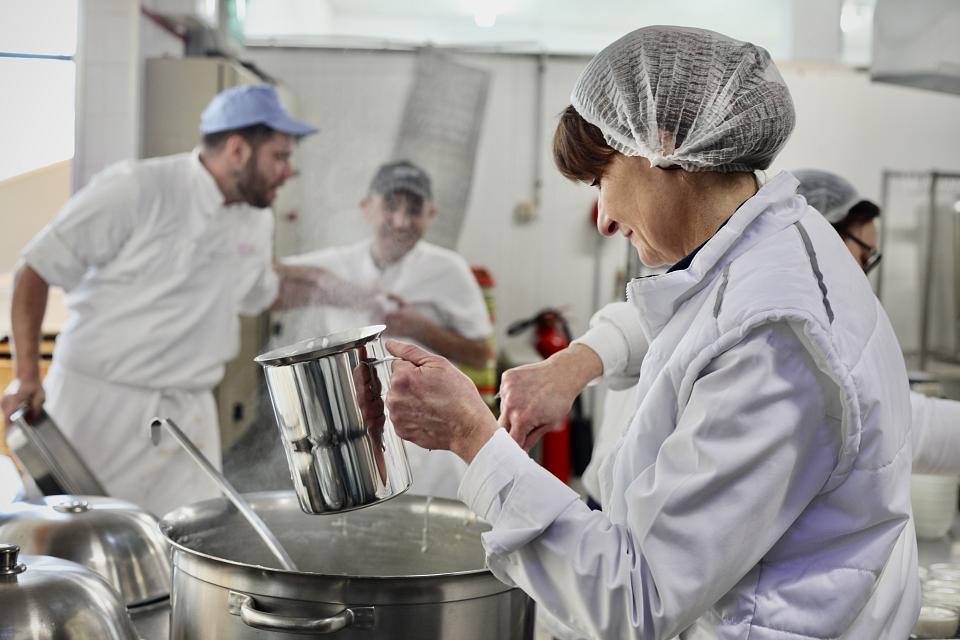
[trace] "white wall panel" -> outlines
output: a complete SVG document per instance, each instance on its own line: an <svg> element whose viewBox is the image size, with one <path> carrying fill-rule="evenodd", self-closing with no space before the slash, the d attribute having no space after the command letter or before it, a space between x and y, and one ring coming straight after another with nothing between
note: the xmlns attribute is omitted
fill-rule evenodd
<svg viewBox="0 0 960 640"><path fill-rule="evenodd" d="M470 263L488 266L497 278L498 329L501 339L506 324L546 306L567 306L576 331L582 331L592 311L594 234L587 221L594 194L589 188L568 183L555 171L549 151L556 114L565 106L570 89L586 58L550 58L547 64L541 153L544 185L539 218L523 226L513 221L514 205L531 196L536 59L528 56L461 55L457 59L493 71L493 79L466 221L459 249ZM320 127L321 133L303 144L300 151L302 208L298 224L301 251L351 241L366 234L356 204L363 195L374 168L390 154L413 69L413 54L402 52L348 52L302 49L256 49L250 53L259 65L285 82L300 99L302 116ZM796 102L799 125L770 174L784 168L819 167L845 174L867 197L878 198L883 168L914 169L935 167L960 171L960 104L955 97L870 83L865 74L841 67L783 66L783 72ZM625 246L621 239L603 241L602 300L612 297L615 270L624 262Z"/></svg>

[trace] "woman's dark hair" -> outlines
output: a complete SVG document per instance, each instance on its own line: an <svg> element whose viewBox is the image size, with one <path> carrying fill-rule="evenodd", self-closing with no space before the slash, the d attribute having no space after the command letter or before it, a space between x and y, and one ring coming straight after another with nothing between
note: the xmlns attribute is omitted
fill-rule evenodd
<svg viewBox="0 0 960 640"><path fill-rule="evenodd" d="M560 119L553 140L553 153L554 161L561 174L571 180L590 184L601 177L606 166L617 152L607 144L600 129L584 120L571 104L560 115Z"/></svg>
<svg viewBox="0 0 960 640"><path fill-rule="evenodd" d="M249 144L254 151L258 149L260 145L271 138L276 131L265 124L256 124L244 128L227 130L203 135L202 140L203 147L210 150L216 150L222 147L228 138L233 135L239 135Z"/></svg>
<svg viewBox="0 0 960 640"><path fill-rule="evenodd" d="M849 233L852 228L868 223L879 217L881 212L880 208L872 202L867 200L861 200L852 206L845 217L841 220L833 225L836 230L842 234Z"/></svg>

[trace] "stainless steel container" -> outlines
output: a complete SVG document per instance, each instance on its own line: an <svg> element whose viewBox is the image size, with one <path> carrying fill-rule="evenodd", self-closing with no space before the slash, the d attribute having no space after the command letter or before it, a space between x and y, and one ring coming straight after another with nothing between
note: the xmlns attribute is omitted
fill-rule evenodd
<svg viewBox="0 0 960 640"><path fill-rule="evenodd" d="M88 569L70 561L43 556L20 556L17 544L0 544L0 639L9 640L136 640L138 636L131 620L117 594L104 580Z"/></svg>
<svg viewBox="0 0 960 640"><path fill-rule="evenodd" d="M7 505L0 510L0 540L17 544L24 553L51 556L79 563L103 577L122 597L127 606L134 607L167 599L170 593L171 583L168 547L153 516L128 502L104 497L61 495Z"/></svg>
<svg viewBox="0 0 960 640"><path fill-rule="evenodd" d="M302 509L309 514L329 514L365 507L399 495L410 486L411 475L402 440L396 434L383 402L390 380L390 358L380 338L385 326L377 325L308 340L261 355L255 359L263 367L292 480Z"/></svg>
<svg viewBox="0 0 960 640"><path fill-rule="evenodd" d="M275 569L275 561L224 499L208 500L173 511L161 521L161 529L175 549L171 640L263 639L334 634L338 639L471 640L512 640L532 638L532 603L524 593L503 584L486 569L479 534L489 528L459 502L406 495L377 507L320 519L302 513L292 492L247 494L250 503L275 533L301 569L298 573Z"/></svg>
<svg viewBox="0 0 960 640"><path fill-rule="evenodd" d="M170 634L170 619L171 607L169 597L160 601L126 609L141 640L169 640Z"/></svg>
<svg viewBox="0 0 960 640"><path fill-rule="evenodd" d="M106 491L50 417L44 411L31 423L26 420L26 409L20 409L11 416L11 423L6 436L8 447L42 492L46 495L71 494L106 495Z"/></svg>

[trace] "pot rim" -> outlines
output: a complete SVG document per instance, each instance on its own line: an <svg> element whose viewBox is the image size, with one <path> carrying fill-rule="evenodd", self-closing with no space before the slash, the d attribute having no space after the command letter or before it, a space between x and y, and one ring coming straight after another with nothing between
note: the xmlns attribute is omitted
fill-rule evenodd
<svg viewBox="0 0 960 640"><path fill-rule="evenodd" d="M177 550L191 556L197 557L215 563L225 564L241 569L255 569L262 572L283 575L307 576L323 578L378 581L379 580L392 580L401 579L405 580L428 579L434 579L448 577L464 577L491 573L487 567L469 570L442 573L391 575L365 575L326 573L302 570L295 571L258 564L246 563L202 552L183 545L168 535L169 525L165 527L161 522L161 530L169 544Z"/></svg>
<svg viewBox="0 0 960 640"><path fill-rule="evenodd" d="M264 367L275 366L283 366L313 360L353 349L380 337L387 327L381 324L357 328L308 339L275 349L257 356L254 361Z"/></svg>
<svg viewBox="0 0 960 640"><path fill-rule="evenodd" d="M434 579L446 577L466 577L493 573L486 566L475 569L440 573L393 575L365 575L326 573L301 570L295 571L258 564L247 563L203 552L184 545L173 537L171 530L175 529L178 522L169 520L169 516L185 507L180 507L160 520L159 529L168 544L187 555L197 557L211 562L224 564L243 569L254 569L280 575L291 575L330 578L340 580L347 578L354 580L370 580L423 579ZM295 493L288 491L263 491L247 495L264 498L283 498L292 500L296 504ZM342 512L329 514L336 515Z"/></svg>

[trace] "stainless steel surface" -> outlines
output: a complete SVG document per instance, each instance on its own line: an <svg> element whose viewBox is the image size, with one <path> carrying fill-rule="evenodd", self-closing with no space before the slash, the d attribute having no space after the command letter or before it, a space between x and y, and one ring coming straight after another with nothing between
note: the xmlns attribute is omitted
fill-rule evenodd
<svg viewBox="0 0 960 640"><path fill-rule="evenodd" d="M209 500L175 510L162 520L161 529L174 546L174 591L172 601L171 639L179 640L288 638L297 626L315 635L351 621L333 637L346 639L371 638L490 640L532 639L532 603L526 595L501 583L486 569L479 535L490 528L459 502L406 495L372 508L320 519L302 513L292 492L246 494L249 503L278 536L302 570L290 572L263 567L270 558L224 499Z"/></svg>
<svg viewBox="0 0 960 640"><path fill-rule="evenodd" d="M247 522L251 526L279 563L282 568L292 571L297 571L296 565L268 527L252 509L221 473L214 467L172 420L168 419L154 418L151 424L151 438L154 445L159 444L161 436L161 427L166 428L191 457L211 478L218 486L221 491L241 513Z"/></svg>
<svg viewBox="0 0 960 640"><path fill-rule="evenodd" d="M882 175L882 191L883 227L880 237L885 259L881 266L878 281L878 293L883 301L895 303L885 305L909 365L926 370L938 361L960 363L960 262L958 252L960 237L960 221L955 211L955 204L960 198L960 173L933 170L929 171L884 171Z"/></svg>
<svg viewBox="0 0 960 640"><path fill-rule="evenodd" d="M375 325L339 332L320 337L307 339L290 345L278 348L258 356L255 361L263 366L281 366L308 361L345 351L362 346L379 337L385 329L385 325Z"/></svg>
<svg viewBox="0 0 960 640"><path fill-rule="evenodd" d="M303 511L312 514L330 514L369 506L399 495L410 486L411 474L403 443L396 434L382 399L389 385L392 359L383 345L380 336L385 327L378 325L306 341L262 355L256 359L262 365L294 486Z"/></svg>
<svg viewBox="0 0 960 640"><path fill-rule="evenodd" d="M106 491L50 417L44 412L31 424L26 420L27 410L23 407L11 416L11 424L6 435L8 447L42 492L46 495L73 494L106 495Z"/></svg>
<svg viewBox="0 0 960 640"><path fill-rule="evenodd" d="M169 598L157 602L129 608L128 613L141 640L168 640L170 633L170 620L171 606Z"/></svg>
<svg viewBox="0 0 960 640"><path fill-rule="evenodd" d="M935 204L936 188L936 175L934 174L929 187L929 225L926 244L926 259L922 278L923 285L921 301L920 348L920 359L919 366L921 370L927 367L929 354L930 304L933 281L933 274L935 250L935 243L937 231L937 220Z"/></svg>
<svg viewBox="0 0 960 640"><path fill-rule="evenodd" d="M20 549L18 545L3 542L0 546L0 575L5 576L16 575L22 573L25 569L25 565L19 562L19 557Z"/></svg>
<svg viewBox="0 0 960 640"><path fill-rule="evenodd" d="M5 505L0 512L0 540L17 544L25 553L55 557L75 562L86 567L102 577L122 596L126 605L132 606L168 597L171 587L169 548L160 532L155 518L131 503L105 497L61 495Z"/></svg>
<svg viewBox="0 0 960 640"><path fill-rule="evenodd" d="M0 543L0 591L0 639L9 640L136 640L137 633L118 595L103 579L84 567L70 561L42 556L18 556L19 548L15 545Z"/></svg>
<svg viewBox="0 0 960 640"><path fill-rule="evenodd" d="M245 625L256 629L288 633L313 634L331 634L350 627L357 629L369 629L374 627L374 607L346 608L332 616L316 618L295 617L266 612L258 609L255 601L251 596L230 591L228 602L228 610L233 615L239 616Z"/></svg>
<svg viewBox="0 0 960 640"><path fill-rule="evenodd" d="M960 4L952 0L938 0L905 3L898 0L877 0L873 5L870 81L889 83L917 89L945 92L960 96L960 50L955 37L960 30Z"/></svg>
<svg viewBox="0 0 960 640"><path fill-rule="evenodd" d="M950 532L942 538L937 540L918 540L918 564L923 568L935 563L956 562L960 561L960 514L957 514Z"/></svg>

